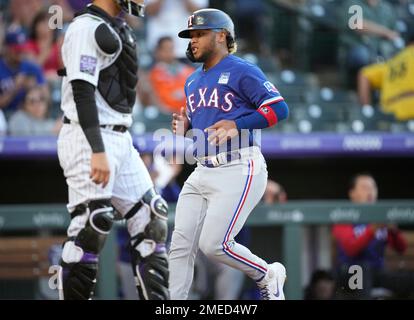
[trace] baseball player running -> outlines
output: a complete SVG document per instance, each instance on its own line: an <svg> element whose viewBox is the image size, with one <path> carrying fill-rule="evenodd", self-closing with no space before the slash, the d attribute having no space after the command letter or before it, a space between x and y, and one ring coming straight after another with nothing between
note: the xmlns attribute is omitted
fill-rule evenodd
<svg viewBox="0 0 414 320"><path fill-rule="evenodd" d="M62 50L62 55L65 68L59 72L63 77L61 107L64 113L64 125L58 137L58 156L69 188L69 202L67 207L71 215L71 222L67 231L68 238L63 247L59 279L60 299L88 299L92 296L96 282L99 254L115 219L119 217L127 218L127 226L131 239L132 264L140 299L168 299L168 267L165 243L167 231L167 204L155 191L149 174L137 151L133 147L131 136L127 130L132 122L131 112L136 98L137 72L138 68L137 61L136 40L133 32L123 20L116 17L123 10L134 16L143 16L144 8L143 1L121 0L96 0L82 11L76 14L66 33Z"/></svg>
<svg viewBox="0 0 414 320"><path fill-rule="evenodd" d="M181 114L173 114L172 127L174 133L182 134L191 128L194 133L195 156L198 161L196 168L185 183L177 203L175 223L169 256L170 264L170 293L172 299L187 299L193 276L194 261L198 247L208 257L242 271L248 276L256 281L264 300L284 300L283 286L286 276L285 267L279 263L268 264L245 247L235 242L234 238L243 226L250 213L262 197L266 186L267 176L266 164L254 135L254 129L261 129L272 126L288 117L288 107L273 84L268 81L260 69L244 60L232 55L236 50L234 25L230 17L224 12L214 9L204 9L195 12L188 18L188 28L179 33L179 37L191 39L187 51L187 55L191 61L204 64L188 78L184 88L187 99L186 111L182 107Z"/></svg>

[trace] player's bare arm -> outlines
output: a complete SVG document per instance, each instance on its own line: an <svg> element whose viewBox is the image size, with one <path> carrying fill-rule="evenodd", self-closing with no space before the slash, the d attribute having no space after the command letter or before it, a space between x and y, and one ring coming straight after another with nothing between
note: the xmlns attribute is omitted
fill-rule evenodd
<svg viewBox="0 0 414 320"><path fill-rule="evenodd" d="M361 70L358 74L358 94L361 105L371 105L371 85L369 79L364 75L362 71Z"/></svg>

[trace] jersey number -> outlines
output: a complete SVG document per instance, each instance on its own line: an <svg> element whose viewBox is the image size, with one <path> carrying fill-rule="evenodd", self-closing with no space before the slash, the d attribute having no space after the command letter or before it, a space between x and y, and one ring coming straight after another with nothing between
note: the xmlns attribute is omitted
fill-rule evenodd
<svg viewBox="0 0 414 320"><path fill-rule="evenodd" d="M407 73L407 67L405 62L401 62L401 63L393 65L390 66L389 81L392 82L398 79L404 78Z"/></svg>

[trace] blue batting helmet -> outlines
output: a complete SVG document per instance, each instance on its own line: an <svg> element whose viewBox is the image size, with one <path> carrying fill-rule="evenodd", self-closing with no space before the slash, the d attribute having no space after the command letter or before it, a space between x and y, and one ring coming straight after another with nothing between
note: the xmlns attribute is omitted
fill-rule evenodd
<svg viewBox="0 0 414 320"><path fill-rule="evenodd" d="M234 24L232 20L229 15L222 11L217 9L202 9L194 12L188 19L188 28L178 33L179 38L190 38L190 31L193 30L223 29L229 32L229 33L234 40L235 36Z"/></svg>

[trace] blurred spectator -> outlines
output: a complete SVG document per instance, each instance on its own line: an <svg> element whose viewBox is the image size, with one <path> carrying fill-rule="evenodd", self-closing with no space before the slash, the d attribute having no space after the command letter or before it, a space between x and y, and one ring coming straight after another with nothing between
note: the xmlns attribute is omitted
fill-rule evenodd
<svg viewBox="0 0 414 320"><path fill-rule="evenodd" d="M407 246L406 240L396 225L388 224L371 223L373 224L342 224L334 225L332 231L337 247L337 263L340 287L344 288L344 295L350 294L351 298L369 298L373 288L379 287L388 289L394 292L399 292L406 293L414 290L414 276L411 272L406 274L402 272L395 273L384 270L384 255L386 246L389 245L397 252L402 253L406 250ZM351 179L349 190L349 196L351 201L356 204L372 204L376 202L378 192L376 183L373 177L369 174L358 174ZM351 265L357 265L362 267L363 271L363 290L354 290L351 295L347 289L350 275L348 271Z"/></svg>
<svg viewBox="0 0 414 320"><path fill-rule="evenodd" d="M154 50L159 38L166 36L170 36L175 41L175 56L187 62L186 54L185 54L188 44L188 40L182 39L177 36L180 31L187 26L188 17L193 12L197 10L208 6L208 0L146 0L146 15L148 19L147 28L147 44L150 51Z"/></svg>
<svg viewBox="0 0 414 320"><path fill-rule="evenodd" d="M9 0L0 0L0 12L8 10L7 9Z"/></svg>
<svg viewBox="0 0 414 320"><path fill-rule="evenodd" d="M61 125L61 119L54 120L47 117L48 106L47 99L44 94L42 89L38 87L35 87L30 89L26 95L23 108L14 113L10 118L9 123L9 130L11 135L16 136L29 136L52 135L56 135L60 129Z"/></svg>
<svg viewBox="0 0 414 320"><path fill-rule="evenodd" d="M331 300L335 299L335 290L336 285L334 276L328 271L322 270L317 270L311 275L311 280L308 286L305 290L304 300Z"/></svg>
<svg viewBox="0 0 414 320"><path fill-rule="evenodd" d="M169 203L177 203L179 195L181 191L181 186L177 183L177 178L183 170L183 162L177 157L174 156L170 159L166 159L162 157L156 157L154 160L154 168L158 173L158 174L154 181L156 186L160 191L161 196Z"/></svg>
<svg viewBox="0 0 414 320"><path fill-rule="evenodd" d="M45 75L48 80L54 80L58 79L57 71L64 66L60 55L60 46L57 40L58 33L48 26L50 16L47 11L41 10L34 18L31 30L31 39L28 43L28 46L33 59L36 63L42 67Z"/></svg>
<svg viewBox="0 0 414 320"><path fill-rule="evenodd" d="M28 48L25 34L19 29L18 29L8 31L5 37L5 48L3 58L0 58L0 107L5 112L6 117L12 112L18 109L19 105L23 102L26 93L30 88L40 85L46 97L48 97L48 88L43 74L41 68L37 65L25 59L24 55Z"/></svg>
<svg viewBox="0 0 414 320"><path fill-rule="evenodd" d="M177 60L174 54L174 40L170 37L163 37L158 40L155 52L155 64L150 70L148 74L148 87L142 89L151 92L147 96L151 98L148 104L157 106L161 109L168 113L179 112L181 107L185 106L186 100L183 88L187 78L194 70L193 68Z"/></svg>
<svg viewBox="0 0 414 320"><path fill-rule="evenodd" d="M172 155L171 158L166 158L160 155L153 155L149 153L142 153L141 157L144 163L148 169L151 177L154 183L156 189L167 202L177 202L178 198L181 188L176 180L179 175L182 171L183 167L183 161L176 156Z"/></svg>
<svg viewBox="0 0 414 320"><path fill-rule="evenodd" d="M5 33L6 28L5 13L5 11L4 13L1 7L0 9L0 55L3 50L3 45Z"/></svg>
<svg viewBox="0 0 414 320"><path fill-rule="evenodd" d="M361 70L358 77L358 91L360 102L367 110L372 108L371 91L375 89L380 90L380 103L384 112L394 113L397 119L402 120L414 119L414 22L408 28L408 46L391 59L383 63L375 64L366 67Z"/></svg>
<svg viewBox="0 0 414 320"><path fill-rule="evenodd" d="M153 157L151 153L140 153L140 155L146 167L147 167L151 177L151 178L153 182L158 174L154 169L153 166Z"/></svg>
<svg viewBox="0 0 414 320"><path fill-rule="evenodd" d="M282 186L278 183L270 179L268 179L268 180L262 201L266 204L285 203L287 202L287 194L283 186Z"/></svg>
<svg viewBox="0 0 414 320"><path fill-rule="evenodd" d="M29 35L32 22L37 13L42 10L42 9L45 4L44 0L10 0L9 7L9 12L10 16L9 18L11 27L21 27L26 34Z"/></svg>
<svg viewBox="0 0 414 320"><path fill-rule="evenodd" d="M395 51L394 43L400 39L399 35L396 31L396 16L395 11L392 5L382 0L347 0L339 8L340 29L343 31L340 37L340 43L344 56L344 62L348 75L349 85L355 87L355 82L356 74L360 68L366 65L377 61L378 57L389 58ZM349 25L352 16L349 12L349 8L354 5L358 5L362 9L363 17L362 29L351 29Z"/></svg>

